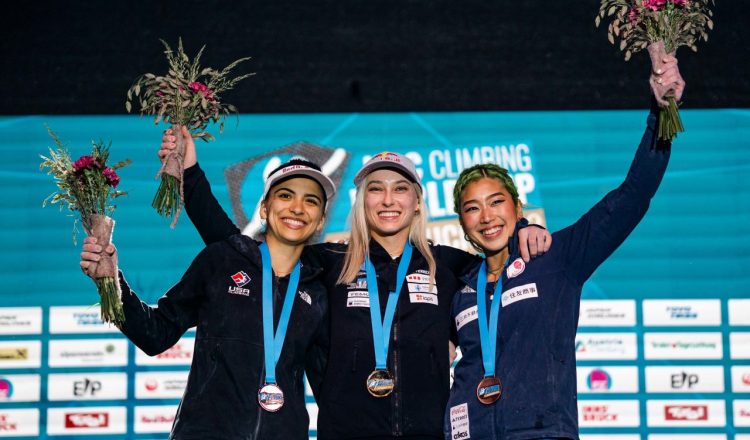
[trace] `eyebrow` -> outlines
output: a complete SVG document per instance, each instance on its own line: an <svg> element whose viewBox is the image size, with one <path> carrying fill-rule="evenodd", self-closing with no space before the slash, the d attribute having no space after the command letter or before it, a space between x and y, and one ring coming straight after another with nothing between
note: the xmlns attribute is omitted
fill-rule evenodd
<svg viewBox="0 0 750 440"><path fill-rule="evenodd" d="M372 184L384 184L387 182L394 182L394 184L399 184L404 183L408 184L412 182L406 179L400 179L395 181L391 180L373 180L367 183L368 186Z"/></svg>
<svg viewBox="0 0 750 440"><path fill-rule="evenodd" d="M275 195L280 191L284 191L294 194L292 195L296 195L296 192L291 189L287 187L281 186L281 187L273 191L274 196ZM307 193L303 195L305 196L303 197L311 197L316 199L320 202L322 203L323 199L317 195L312 193Z"/></svg>
<svg viewBox="0 0 750 440"><path fill-rule="evenodd" d="M497 192L487 196L484 198L485 200L493 198L498 196L507 197L506 195L501 192ZM463 207L471 203L477 203L479 202L475 199L471 199L464 202L461 206Z"/></svg>

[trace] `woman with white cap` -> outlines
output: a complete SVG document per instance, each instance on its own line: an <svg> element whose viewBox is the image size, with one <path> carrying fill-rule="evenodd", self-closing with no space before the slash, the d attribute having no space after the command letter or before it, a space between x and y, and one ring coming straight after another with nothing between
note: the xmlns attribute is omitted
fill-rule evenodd
<svg viewBox="0 0 750 440"><path fill-rule="evenodd" d="M170 438L181 439L236 438L250 439L271 438L308 439L308 415L304 398L303 371L308 360L320 344L327 344L327 292L320 279L320 263L300 262L306 242L324 225L326 203L335 195L334 183L314 164L303 160L292 160L272 171L266 181L260 213L267 226L261 243L239 233L209 245L197 256L179 282L158 300L158 307L151 307L140 301L121 274L120 280L126 322L119 329L145 353L154 356L172 347L189 328L197 326L194 355L185 393L177 412ZM104 250L90 237L84 241L81 265L85 273L103 251L116 256L114 245Z"/></svg>
<svg viewBox="0 0 750 440"><path fill-rule="evenodd" d="M323 244L311 246L323 261L323 281L328 290L330 313L330 354L318 397L319 415L317 429L318 439L358 438L379 439L402 438L442 438L442 419L448 397L450 361L447 347L451 332L450 305L458 286L457 275L474 260L470 255L450 247L429 245L425 235L427 213L418 174L412 161L398 153L384 152L376 155L361 168L355 178L357 193L352 211L352 234L348 245ZM205 241L213 241L238 231L211 193L207 180L196 164L193 147L189 145L186 165L186 211ZM549 234L534 227L530 239L542 252L549 247ZM172 139L167 134L160 155L173 148Z"/></svg>

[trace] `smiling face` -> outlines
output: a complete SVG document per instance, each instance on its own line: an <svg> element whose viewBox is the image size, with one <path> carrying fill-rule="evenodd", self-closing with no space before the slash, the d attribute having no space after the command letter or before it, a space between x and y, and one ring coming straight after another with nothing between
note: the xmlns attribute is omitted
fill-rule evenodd
<svg viewBox="0 0 750 440"><path fill-rule="evenodd" d="M324 210L323 205L324 195L321 186L312 179L301 177L295 177L278 183L270 189L266 199L261 202L260 217L267 221L266 240L275 240L281 243L294 246L303 244L322 228L324 223Z"/></svg>
<svg viewBox="0 0 750 440"><path fill-rule="evenodd" d="M403 236L404 240L408 237L411 225L419 206L419 197L414 183L398 172L390 169L379 169L369 174L363 184L365 213L366 223L374 239L399 236Z"/></svg>
<svg viewBox="0 0 750 440"><path fill-rule="evenodd" d="M493 255L507 249L509 238L513 234L517 219L522 216L522 210L520 204L516 205L511 195L504 185L498 179L483 177L468 184L461 193L460 202L460 221L464 231L475 245L479 246L487 256Z"/></svg>

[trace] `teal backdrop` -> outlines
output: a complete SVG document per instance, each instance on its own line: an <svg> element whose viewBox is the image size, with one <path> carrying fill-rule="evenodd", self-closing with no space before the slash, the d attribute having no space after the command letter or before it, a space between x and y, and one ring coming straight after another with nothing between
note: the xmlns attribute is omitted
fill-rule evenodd
<svg viewBox="0 0 750 440"><path fill-rule="evenodd" d="M636 426L582 427L582 434L630 434L646 439L649 434L722 434L728 440L750 437L750 375L747 388L733 386L732 368L750 366L749 343L750 322L740 319L729 323L729 300L750 298L750 156L750 110L683 110L686 132L675 141L669 169L645 219L619 249L595 273L584 289L584 299L635 300L636 324L581 328L590 333L635 333L639 345L636 359L607 360L607 366L638 366L639 385L634 393L582 394L580 399L637 400L640 415ZM0 342L12 347L13 341L42 341L39 367L6 369L0 361L0 375L36 374L42 377L38 402L0 401L0 411L39 408L39 438L58 438L46 429L49 408L99 406L127 407L126 433L101 438L163 438L167 435L135 434L133 408L138 405L177 405L178 398L137 401L133 374L140 371L184 370L188 367L142 366L135 363L135 349L130 345L127 366L54 368L48 365L50 339L120 338L118 334L51 334L49 306L86 306L98 300L93 285L78 269L81 234L77 245L72 240L73 217L54 206L42 209L42 200L54 190L52 178L39 170L40 157L53 144L44 127L48 123L68 146L74 158L89 152L92 139L112 141L112 160L131 158L133 164L121 170L121 188L130 194L118 200L114 238L120 252L120 266L142 299L152 304L175 282L204 245L185 214L174 229L149 206L159 182L154 179L159 166L156 154L164 127L138 116L43 116L0 117L0 243L0 308L42 307L42 331L29 335L0 334ZM523 179L530 208L543 210L543 220L552 232L571 224L623 179L645 126L647 111L507 112L240 115L236 122L232 118L214 143L198 143L198 158L220 203L238 222L238 205L249 220L262 187L262 167L305 150L300 141L320 146L316 154L338 154L339 194L330 210L326 233L346 232L353 175L368 156L386 150L407 153L417 160L430 198L430 210L436 224L450 223L450 179L464 158L502 158L517 179ZM719 357L711 360L668 361L644 359L643 336L652 329L643 322L643 301L647 299L687 300L702 299L720 300L720 321L697 330L719 334L724 346ZM126 372L128 379L127 398L95 401L50 401L49 373ZM644 367L674 364L722 367L724 391L704 393L646 393ZM648 399L720 400L725 404L725 422L720 426L660 427L648 422ZM687 321L681 325L654 326L656 331L691 332L697 329ZM227 170L255 162L246 175L236 178ZM446 225L440 234L457 239ZM603 362L579 361L580 366L596 366ZM739 344L733 357L729 342ZM63 438L80 437L72 432Z"/></svg>

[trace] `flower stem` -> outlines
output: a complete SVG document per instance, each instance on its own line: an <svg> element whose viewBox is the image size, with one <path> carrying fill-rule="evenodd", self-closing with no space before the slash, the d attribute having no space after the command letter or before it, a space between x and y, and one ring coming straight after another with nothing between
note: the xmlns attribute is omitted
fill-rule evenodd
<svg viewBox="0 0 750 440"><path fill-rule="evenodd" d="M156 209L157 213L162 216L171 218L175 215L181 202L180 197L180 182L178 178L168 174L163 174L161 177L161 182L159 187L152 202L152 207Z"/></svg>
<svg viewBox="0 0 750 440"><path fill-rule="evenodd" d="M95 280L96 285L101 299L101 315L104 322L112 323L119 327L125 322L125 318L121 300L115 279L112 277L103 277Z"/></svg>

